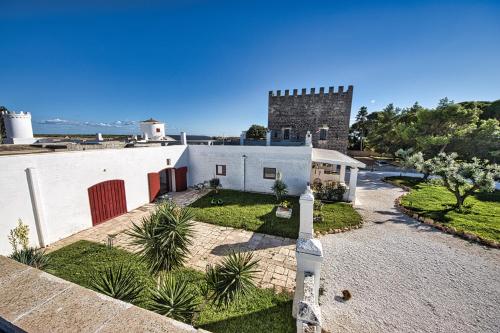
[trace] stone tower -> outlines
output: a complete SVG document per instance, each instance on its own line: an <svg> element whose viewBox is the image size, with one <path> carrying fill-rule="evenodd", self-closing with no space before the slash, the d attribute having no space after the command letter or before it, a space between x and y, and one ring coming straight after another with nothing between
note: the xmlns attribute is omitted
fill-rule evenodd
<svg viewBox="0 0 500 333"><path fill-rule="evenodd" d="M326 93L323 87L317 92L312 87L309 94L304 88L299 95L297 88L290 94L290 90L285 90L283 96L280 90L269 92L268 113L268 128L271 132L271 141L291 144L303 144L307 131L311 131L313 147L336 150L346 154L348 144L349 124L353 92L353 88L351 84L345 92L343 86L339 86L336 92L332 86Z"/></svg>

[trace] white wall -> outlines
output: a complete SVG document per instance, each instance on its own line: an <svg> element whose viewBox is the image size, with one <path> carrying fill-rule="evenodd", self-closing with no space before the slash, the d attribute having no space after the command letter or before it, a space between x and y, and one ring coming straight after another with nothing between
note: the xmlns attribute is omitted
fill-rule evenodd
<svg viewBox="0 0 500 333"><path fill-rule="evenodd" d="M121 179L125 180L125 188L128 211L149 202L148 172L156 172L167 167L165 159L170 158L173 167L188 166L187 146L174 146L137 148L129 149L115 149L6 156L0 157L0 168L2 172L0 179L0 254L9 254L11 250L7 237L10 229L15 227L19 218L30 227L30 238L32 245L38 245L38 241L28 185L25 170L30 167L36 168L39 176L39 184L44 211L44 218L46 226L45 241L50 243L92 226L87 188L97 183L108 180Z"/></svg>
<svg viewBox="0 0 500 333"><path fill-rule="evenodd" d="M300 195L305 189L310 176L312 148L308 147L244 146L217 146L193 145L188 148L189 162L189 181L191 185L206 181L214 177L218 177L221 181L223 188L241 190L243 189L243 160L242 155L246 155L246 191L269 192L275 180L263 179L263 167L276 168L282 175L282 179L288 186L290 195ZM217 164L226 165L226 176L217 176L215 169Z"/></svg>

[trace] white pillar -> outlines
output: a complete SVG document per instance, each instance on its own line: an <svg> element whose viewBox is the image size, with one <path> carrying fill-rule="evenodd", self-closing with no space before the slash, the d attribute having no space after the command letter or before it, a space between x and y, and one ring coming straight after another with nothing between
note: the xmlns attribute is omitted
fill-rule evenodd
<svg viewBox="0 0 500 333"><path fill-rule="evenodd" d="M145 131L143 134L143 140L148 141L149 138L147 133Z"/></svg>
<svg viewBox="0 0 500 333"><path fill-rule="evenodd" d="M314 196L312 190L308 184L306 191L301 195L299 200L300 212L299 238L309 239L313 238L313 218L314 200Z"/></svg>
<svg viewBox="0 0 500 333"><path fill-rule="evenodd" d="M31 200L34 217L38 238L39 243L39 247L44 247L47 245L46 240L46 228L42 197L38 179L38 174L36 168L28 168L24 171L26 171L27 179Z"/></svg>
<svg viewBox="0 0 500 333"><path fill-rule="evenodd" d="M340 181L341 183L345 183L346 166L344 165L340 165Z"/></svg>
<svg viewBox="0 0 500 333"><path fill-rule="evenodd" d="M348 201L355 202L356 191L357 181L358 168L356 167L350 169L349 191Z"/></svg>
<svg viewBox="0 0 500 333"><path fill-rule="evenodd" d="M271 144L271 132L269 129L266 133L266 146L270 146Z"/></svg>
<svg viewBox="0 0 500 333"><path fill-rule="evenodd" d="M310 147L314 146L312 144L312 136L310 132L311 131L307 131L305 139L305 145Z"/></svg>
<svg viewBox="0 0 500 333"><path fill-rule="evenodd" d="M323 251L321 242L317 239L306 239L300 238L297 240L296 253L297 265L296 282L296 286L292 311L292 316L297 317L298 303L304 300L304 281L306 273L314 275L314 285L313 289L314 297L314 305L319 306L319 293L321 269L321 264L323 260Z"/></svg>
<svg viewBox="0 0 500 333"><path fill-rule="evenodd" d="M242 133L240 135L240 145L244 145L244 144L246 137L246 131L242 131Z"/></svg>
<svg viewBox="0 0 500 333"><path fill-rule="evenodd" d="M185 132L180 132L180 137L181 145L187 145L187 137Z"/></svg>
<svg viewBox="0 0 500 333"><path fill-rule="evenodd" d="M96 136L96 140L100 142L101 141L103 141L103 138L102 133L97 133Z"/></svg>

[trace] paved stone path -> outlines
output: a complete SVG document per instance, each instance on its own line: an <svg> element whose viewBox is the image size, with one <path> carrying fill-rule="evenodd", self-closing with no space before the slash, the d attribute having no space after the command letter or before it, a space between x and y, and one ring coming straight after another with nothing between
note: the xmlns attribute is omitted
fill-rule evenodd
<svg viewBox="0 0 500 333"><path fill-rule="evenodd" d="M381 173L361 172L359 176L356 207L366 220L363 228L345 233L321 236L325 254L322 275L324 294L320 297L325 329L332 332L500 332L500 250L487 248L452 236L420 223L398 212L394 207L394 199L404 193L401 189L380 181ZM343 289L349 290L353 296L351 300L343 302L340 296Z"/></svg>
<svg viewBox="0 0 500 333"><path fill-rule="evenodd" d="M217 262L233 249L237 251L254 251L255 258L260 260L258 266L260 271L257 275L259 286L265 288L276 288L276 290L293 290L295 286L296 263L295 254L295 240L226 227L199 222L195 222L195 232L191 252L191 256L188 260L187 266L204 271L207 264ZM139 248L130 245L130 237L123 232L131 227L133 222L137 224L155 209L155 204L147 204L128 213L86 230L80 232L50 245L47 251L53 251L80 240L86 240L106 244L109 234L117 234L113 241L113 245L135 253ZM207 193L193 190L188 191L172 193L171 197L174 202L185 207Z"/></svg>

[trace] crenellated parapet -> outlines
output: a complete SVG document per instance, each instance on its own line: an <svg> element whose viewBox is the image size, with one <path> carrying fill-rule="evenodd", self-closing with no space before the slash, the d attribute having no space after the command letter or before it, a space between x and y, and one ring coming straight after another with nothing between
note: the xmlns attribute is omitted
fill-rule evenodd
<svg viewBox="0 0 500 333"><path fill-rule="evenodd" d="M287 89L283 91L281 90L273 91L269 91L269 97L287 97L292 96L296 97L311 96L332 96L336 95L337 96L341 94L352 94L353 90L353 85L349 85L347 89L348 90L344 90L344 86L338 86L336 91L334 86L328 88L326 92L324 87L320 87L318 92L315 88L310 88L308 93L308 88L302 88L299 94L299 89L293 89L290 94L290 90Z"/></svg>

